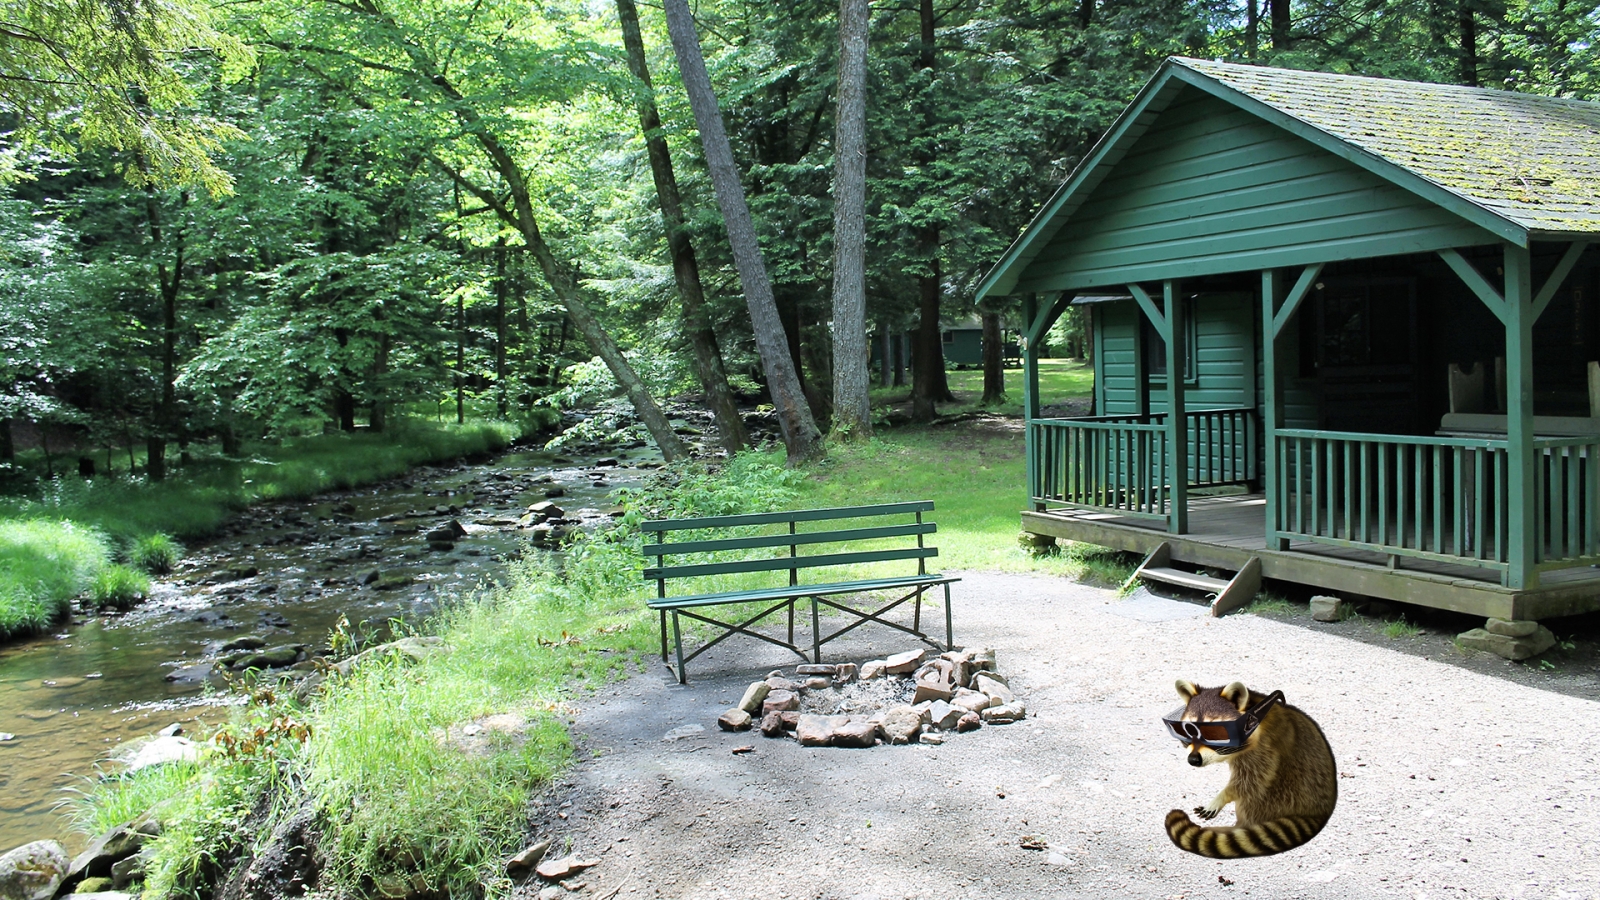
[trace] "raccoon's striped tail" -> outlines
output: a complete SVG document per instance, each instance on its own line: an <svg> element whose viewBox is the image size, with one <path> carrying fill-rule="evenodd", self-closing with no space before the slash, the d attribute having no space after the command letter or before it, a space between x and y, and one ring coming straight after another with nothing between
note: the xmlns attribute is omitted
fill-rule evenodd
<svg viewBox="0 0 1600 900"><path fill-rule="evenodd" d="M1302 816L1288 816L1247 826L1202 827L1194 823L1184 811L1175 809L1166 816L1165 826L1170 839L1180 849L1209 858L1228 858L1262 856L1283 852L1308 842L1321 830L1327 819Z"/></svg>

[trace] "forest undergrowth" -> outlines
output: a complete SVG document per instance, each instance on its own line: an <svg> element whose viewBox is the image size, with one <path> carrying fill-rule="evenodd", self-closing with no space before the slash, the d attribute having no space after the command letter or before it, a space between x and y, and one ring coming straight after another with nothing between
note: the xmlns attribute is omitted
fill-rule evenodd
<svg viewBox="0 0 1600 900"><path fill-rule="evenodd" d="M657 639L641 569L639 522L649 519L933 498L941 568L1052 572L1113 582L1128 572L1122 557L1072 548L1054 557L1034 557L1016 542L1023 460L1017 423L988 419L940 429L906 429L872 442L835 447L827 461L799 469L785 468L781 453L746 453L719 465L676 465L621 498L628 512L610 528L580 537L563 559L531 553L510 567L503 580L459 601L417 629L440 637L445 651L414 662L398 654L374 661L301 700L286 685L266 680L240 687L248 699L210 742L211 750L194 769L105 780L77 802L76 821L93 833L157 803L165 826L147 876L146 896L200 896L240 860L261 852L270 834L291 817L313 811L324 885L335 892L504 896L510 889L503 862L526 838L527 803L572 757L566 721L589 690L652 665ZM329 643L345 653L379 638L339 633Z"/></svg>
<svg viewBox="0 0 1600 900"><path fill-rule="evenodd" d="M30 496L0 497L0 639L41 631L68 613L74 601L82 597L91 607L127 607L150 587L146 576L169 570L181 551L179 541L211 535L233 514L257 502L297 499L393 478L418 465L502 449L521 435L518 426L499 421L479 421L458 425L404 419L383 433L362 432L318 435L250 447L241 458L203 457L158 484L127 477L80 478L67 476L47 480Z"/></svg>

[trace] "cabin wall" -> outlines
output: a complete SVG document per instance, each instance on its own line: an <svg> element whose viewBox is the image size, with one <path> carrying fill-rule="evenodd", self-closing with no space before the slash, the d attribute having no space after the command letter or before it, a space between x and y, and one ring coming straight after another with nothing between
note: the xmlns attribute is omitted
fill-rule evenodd
<svg viewBox="0 0 1600 900"><path fill-rule="evenodd" d="M1260 389L1255 349L1258 313L1253 312L1253 298L1246 294L1203 294L1188 306L1194 321L1195 376L1186 382L1186 406L1192 410L1255 406ZM1135 344L1142 326L1143 314L1133 302L1115 302L1095 305L1096 388L1097 410L1110 416L1137 412L1138 396L1135 389ZM1166 411L1166 375L1149 375L1150 411L1158 414Z"/></svg>
<svg viewBox="0 0 1600 900"><path fill-rule="evenodd" d="M1188 87L1174 100L1027 267L1015 292L1046 292L1241 271L1493 243L1499 238L1414 194L1222 100Z"/></svg>

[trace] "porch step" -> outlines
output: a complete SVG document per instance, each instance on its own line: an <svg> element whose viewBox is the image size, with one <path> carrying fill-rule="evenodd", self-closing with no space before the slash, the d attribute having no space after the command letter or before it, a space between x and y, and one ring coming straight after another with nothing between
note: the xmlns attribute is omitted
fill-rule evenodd
<svg viewBox="0 0 1600 900"><path fill-rule="evenodd" d="M1140 578L1172 584L1209 593L1218 594L1225 590L1230 582L1226 580L1166 567L1145 567L1140 570Z"/></svg>
<svg viewBox="0 0 1600 900"><path fill-rule="evenodd" d="M1139 580L1158 581L1212 594L1211 611L1212 616L1219 616L1250 603L1259 592L1261 580L1259 559L1252 556L1232 579L1222 579L1181 570L1171 566L1171 544L1164 541L1152 551L1125 586Z"/></svg>

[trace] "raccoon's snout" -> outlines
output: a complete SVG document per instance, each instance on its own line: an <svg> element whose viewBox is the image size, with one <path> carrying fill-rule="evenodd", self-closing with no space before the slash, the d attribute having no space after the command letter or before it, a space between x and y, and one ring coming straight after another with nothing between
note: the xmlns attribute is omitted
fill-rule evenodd
<svg viewBox="0 0 1600 900"><path fill-rule="evenodd" d="M1188 761L1191 766L1197 767L1201 767L1204 765L1204 761L1199 751L1197 750L1192 750L1188 757Z"/></svg>

